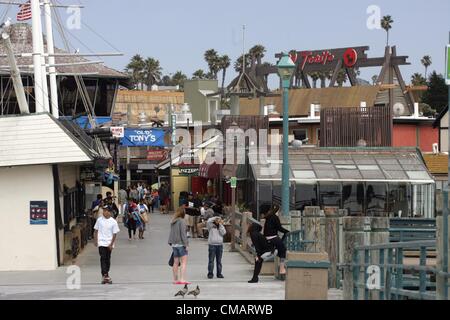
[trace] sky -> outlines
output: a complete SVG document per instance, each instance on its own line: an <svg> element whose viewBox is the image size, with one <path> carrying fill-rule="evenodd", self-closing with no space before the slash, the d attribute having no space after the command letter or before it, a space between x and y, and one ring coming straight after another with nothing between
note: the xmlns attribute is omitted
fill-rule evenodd
<svg viewBox="0 0 450 320"><path fill-rule="evenodd" d="M449 40L450 22L450 0L444 0L322 0L318 1L288 0L271 1L267 0L229 0L225 1L209 0L171 0L161 1L139 0L58 0L65 4L82 4L81 17L82 24L80 30L70 30L69 38L74 48L79 48L81 52L122 52L124 56L103 58L108 66L122 70L134 54L138 53L145 57L154 57L160 61L164 74L172 74L179 70L190 76L197 69L208 70L202 54L208 49L213 48L221 54L228 54L234 61L243 51L242 26L245 25L245 49L257 44L263 44L267 49L265 61L276 63L275 53L292 49L307 50L338 48L369 45L368 57L378 57L383 55L386 38L385 30L371 30L367 27L368 7L375 4L380 10L381 16L390 14L394 21L390 34L390 44L396 45L398 55L408 55L411 65L400 68L407 83L412 73L425 71L419 60L425 55L430 55L433 63L428 71L436 70L440 73L444 72L444 49ZM380 68L361 69L361 77L369 80L375 74L379 74ZM228 83L236 74L230 67L227 78ZM59 9L63 20L70 16L65 9ZM271 78L271 84L278 83L276 79Z"/></svg>

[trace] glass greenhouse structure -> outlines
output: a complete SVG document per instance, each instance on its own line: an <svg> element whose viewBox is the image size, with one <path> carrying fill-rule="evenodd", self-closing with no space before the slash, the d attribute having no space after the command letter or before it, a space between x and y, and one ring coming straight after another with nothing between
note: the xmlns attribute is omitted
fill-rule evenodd
<svg viewBox="0 0 450 320"><path fill-rule="evenodd" d="M346 210L349 215L404 217L423 217L434 218L435 190L435 182L426 167L420 152L414 148L382 148L378 149L352 148L305 148L289 150L290 172L290 209L303 211L306 206L335 207ZM247 187L248 201L252 203L254 212L259 216L272 203L281 203L281 167L282 159L278 160L269 160L264 163L250 165L249 176L249 183Z"/></svg>

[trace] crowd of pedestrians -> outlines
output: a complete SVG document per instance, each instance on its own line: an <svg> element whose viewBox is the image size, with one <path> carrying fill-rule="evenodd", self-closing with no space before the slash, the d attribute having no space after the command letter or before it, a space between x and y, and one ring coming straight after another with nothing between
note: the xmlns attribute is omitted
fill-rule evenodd
<svg viewBox="0 0 450 320"><path fill-rule="evenodd" d="M111 192L107 192L105 198L99 194L92 204L92 216L95 221L93 225L93 236L95 244L99 250L102 279L102 283L112 283L109 273L111 261L111 256L119 229L116 219L121 214L124 226L128 229L128 241L144 239L144 235L149 223L150 213L159 208L162 214L169 214L170 192L167 184L162 184L159 189L149 187L143 184L138 184L119 191L118 196L119 208L115 203ZM183 198L170 223L170 232L168 242L171 248L171 255L168 263L172 267L174 284L189 284L186 277L189 249L189 238L202 238L207 239L208 243L207 255L208 259L206 275L208 279L216 278L224 278L222 262L224 237L227 233L224 223L223 207L220 201L213 197L205 197L201 201L198 194L189 193L186 198ZM253 277L247 282L254 283L259 281L259 275L264 261L276 255L280 258L280 273L283 278L286 272L284 264L286 257L286 248L284 244L284 237L289 231L282 227L279 217L280 206L273 205L265 216L265 226L255 223L251 224L247 231L255 249L256 253ZM278 236L282 233L283 237Z"/></svg>

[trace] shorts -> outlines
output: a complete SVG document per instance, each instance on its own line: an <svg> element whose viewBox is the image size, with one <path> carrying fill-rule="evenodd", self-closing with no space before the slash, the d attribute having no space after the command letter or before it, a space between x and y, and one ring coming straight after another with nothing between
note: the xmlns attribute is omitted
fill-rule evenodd
<svg viewBox="0 0 450 320"><path fill-rule="evenodd" d="M173 251L174 258L178 258L180 257L187 256L188 254L186 247L172 247Z"/></svg>
<svg viewBox="0 0 450 320"><path fill-rule="evenodd" d="M195 224L195 217L193 216L191 216L187 214L186 217L186 225L189 227L193 227Z"/></svg>

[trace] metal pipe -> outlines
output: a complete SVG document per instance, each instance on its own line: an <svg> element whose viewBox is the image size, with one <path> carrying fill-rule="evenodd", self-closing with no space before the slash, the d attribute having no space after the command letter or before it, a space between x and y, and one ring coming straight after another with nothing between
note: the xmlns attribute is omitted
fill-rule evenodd
<svg viewBox="0 0 450 320"><path fill-rule="evenodd" d="M48 85L47 78L46 59L44 55L45 50L43 38L43 34L41 18L41 14L40 7L39 8L39 16L36 17L33 15L32 19L38 19L38 29L39 27L38 39L40 47L41 57L42 79L42 85L41 87L43 92L43 96L44 108L46 112L50 112L49 95Z"/></svg>
<svg viewBox="0 0 450 320"><path fill-rule="evenodd" d="M26 98L23 85L21 75L20 77L20 72L17 66L15 58L13 52L12 46L9 35L5 32L2 33L2 38L5 45L6 50L8 54L8 60L11 67L11 75L20 111L23 114L29 114L29 107Z"/></svg>
<svg viewBox="0 0 450 320"><path fill-rule="evenodd" d="M288 137L289 133L289 120L288 93L289 87L287 82L283 80L283 152L282 175L282 213L284 217L288 217L290 208L290 189L289 166L289 160L288 147L289 141Z"/></svg>
<svg viewBox="0 0 450 320"><path fill-rule="evenodd" d="M42 63L41 60L42 52L39 40L39 35L40 11L39 0L31 0L32 22L33 61L34 67L34 78L35 96L36 112L38 113L44 111L44 101L42 87L42 68L40 67Z"/></svg>
<svg viewBox="0 0 450 320"><path fill-rule="evenodd" d="M52 65L55 65L55 59L53 55L54 53L54 43L52 25L52 16L50 4L50 0L44 0L44 7L46 27L47 42L48 62L50 66L49 69L50 86L51 100L51 112L55 118L59 118L58 94L57 89L56 68Z"/></svg>

